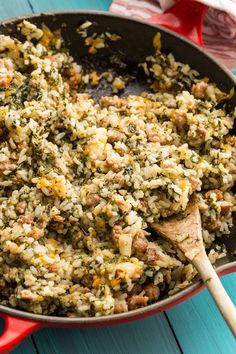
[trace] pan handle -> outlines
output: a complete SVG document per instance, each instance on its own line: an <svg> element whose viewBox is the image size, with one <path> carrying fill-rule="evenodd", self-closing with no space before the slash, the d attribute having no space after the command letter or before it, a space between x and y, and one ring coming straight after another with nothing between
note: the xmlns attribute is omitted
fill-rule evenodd
<svg viewBox="0 0 236 354"><path fill-rule="evenodd" d="M186 37L201 46L204 46L202 35L202 27L205 14L209 7L197 1L187 0L178 0L174 5L162 14L157 14L147 19L147 21L163 26L176 32Z"/></svg>
<svg viewBox="0 0 236 354"><path fill-rule="evenodd" d="M40 323L27 320L7 315L8 314L0 314L1 318L3 318L5 322L5 326L3 334L0 337L0 353L3 354L7 354L11 352L18 344L30 334L38 329L43 327L44 326Z"/></svg>

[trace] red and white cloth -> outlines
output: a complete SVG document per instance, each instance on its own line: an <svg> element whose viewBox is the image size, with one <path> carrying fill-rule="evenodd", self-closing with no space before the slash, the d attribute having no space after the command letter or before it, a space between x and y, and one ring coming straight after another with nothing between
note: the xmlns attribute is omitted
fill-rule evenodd
<svg viewBox="0 0 236 354"><path fill-rule="evenodd" d="M218 58L220 62L225 64L229 69L236 69L236 0L197 0L209 6L209 9L204 18L203 33L203 39L206 50ZM110 10L111 12L120 14L129 15L141 19L146 19L169 8L174 4L176 0L113 0Z"/></svg>

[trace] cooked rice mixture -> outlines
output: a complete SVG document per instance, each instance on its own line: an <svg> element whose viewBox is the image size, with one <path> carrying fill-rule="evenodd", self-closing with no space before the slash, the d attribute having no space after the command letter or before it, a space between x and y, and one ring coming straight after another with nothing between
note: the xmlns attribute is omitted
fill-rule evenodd
<svg viewBox="0 0 236 354"><path fill-rule="evenodd" d="M84 84L98 85L97 72L85 73L82 67L74 63L67 51L61 48L62 41L58 33L53 34L45 26L42 30L25 21L18 27L25 39L21 41L4 35L0 36L0 271L0 304L40 314L59 314L69 316L99 316L123 312L147 305L177 292L190 284L197 272L180 251L176 250L168 242L149 232L148 226L160 218L184 211L192 194L196 194L202 217L204 241L211 261L225 256L225 249L213 242L216 237L228 234L232 223L232 213L235 209L235 197L230 191L234 183L236 174L236 138L228 134L233 125L234 113L227 114L222 103L231 95L222 92L205 78L198 80L198 74L187 65L175 61L172 54L166 55L160 52L160 35L154 38L155 53L139 66L151 81L150 91L140 96L117 97L102 97L98 102L84 92ZM123 89L125 80L117 76L112 84L118 91Z"/></svg>

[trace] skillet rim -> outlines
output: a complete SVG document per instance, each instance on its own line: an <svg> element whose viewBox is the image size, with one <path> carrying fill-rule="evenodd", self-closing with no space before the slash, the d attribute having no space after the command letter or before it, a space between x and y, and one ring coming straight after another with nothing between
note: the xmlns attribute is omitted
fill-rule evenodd
<svg viewBox="0 0 236 354"><path fill-rule="evenodd" d="M78 317L72 318L61 316L40 315L6 306L0 305L0 312L14 317L23 318L27 320L32 320L38 323L50 323L53 325L66 325L96 326L104 324L109 325L122 322L134 320L164 311L192 296L203 288L201 281L197 280L192 284L175 294L148 306L119 314L115 314L98 317ZM217 66L223 71L225 75L229 77L235 87L236 87L236 78L229 69L219 62L210 54L204 51L204 49L185 37L165 27L123 15L114 14L106 11L90 10L65 10L63 11L56 11L40 12L23 15L0 21L0 34L1 32L1 28L17 22L46 16L47 17L54 17L58 15L68 15L75 14L101 16L111 17L144 25L148 27L152 27L163 32L165 32L181 41L186 43L210 59ZM236 272L236 260L216 267L217 273L223 273L222 275L232 272Z"/></svg>

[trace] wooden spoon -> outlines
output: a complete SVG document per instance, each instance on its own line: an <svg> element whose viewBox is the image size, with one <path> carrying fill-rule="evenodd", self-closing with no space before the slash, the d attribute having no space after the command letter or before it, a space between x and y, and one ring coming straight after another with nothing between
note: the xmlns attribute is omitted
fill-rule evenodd
<svg viewBox="0 0 236 354"><path fill-rule="evenodd" d="M170 217L163 221L151 224L151 228L156 231L159 235L172 243L177 248L181 250L189 261L194 265L206 286L210 292L215 302L235 337L236 337L236 309L234 305L226 292L206 254L202 237L201 218L198 206L195 200L192 200L189 204L184 213Z"/></svg>

